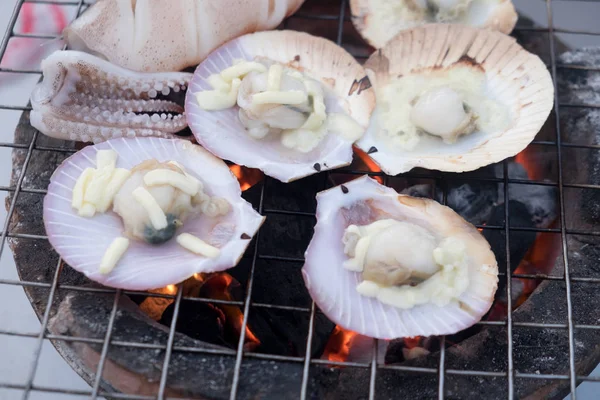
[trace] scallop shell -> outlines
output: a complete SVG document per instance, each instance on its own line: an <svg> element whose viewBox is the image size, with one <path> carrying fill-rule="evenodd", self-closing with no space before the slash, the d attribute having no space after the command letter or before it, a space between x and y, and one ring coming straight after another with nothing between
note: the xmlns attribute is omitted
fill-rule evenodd
<svg viewBox="0 0 600 400"><path fill-rule="evenodd" d="M333 91L339 102L325 101L328 109L340 107L360 125L366 128L375 102L373 92L364 86L366 74L364 70L352 56L343 49L326 39L295 31L272 31L246 35L231 41L214 52L197 68L187 93L185 107L189 126L200 144L217 156L249 167L261 169L266 174L284 182L292 181L318 172L350 164L352 157L352 143L336 135L328 134L314 151L303 153L284 148L276 138L269 140L255 140L248 135L238 117L238 107L217 111L205 111L198 106L194 94L211 88L206 81L207 77L231 66L235 59L251 60L258 55L306 71Z"/></svg>
<svg viewBox="0 0 600 400"><path fill-rule="evenodd" d="M474 227L449 208L441 205L433 200L400 195L392 189L381 185L371 178L365 176L355 180L319 193L317 197L317 222L314 235L305 254L305 264L302 271L306 285L312 297L321 310L333 321L344 328L364 335L382 339L405 337L453 334L478 322L491 306L497 286L497 263L488 243ZM342 264L347 259L342 241L344 230L350 223L368 224L380 218L383 209L387 218L400 219L420 225L440 238L452 236L462 240L466 245L469 261L469 286L456 302L443 307L427 304L404 310L384 304L373 298L361 296L355 289L361 278L360 273L348 271Z"/></svg>
<svg viewBox="0 0 600 400"><path fill-rule="evenodd" d="M63 162L53 174L44 203L44 222L49 241L62 258L73 268L95 281L107 286L132 290L142 290L159 288L182 281L196 273L221 271L236 265L264 219L242 198L238 182L225 163L198 146L184 140L152 138L112 139L97 145L86 147ZM153 158L162 162L175 161L183 165L187 172L202 181L208 194L226 198L231 205L231 211L219 221L221 228L213 229L217 222L202 215L187 221L178 233L189 232L222 249L220 256L215 259L204 258L186 251L177 244L174 238L161 245L151 245L132 240L128 249L113 271L106 275L100 273L98 268L105 251L115 237L122 236L123 225L119 216L112 212L97 215L92 218L83 218L71 207L72 191L77 179L86 167L95 167L96 152L102 149L112 149L118 153L117 167L130 169L141 162Z"/></svg>
<svg viewBox="0 0 600 400"><path fill-rule="evenodd" d="M350 0L350 5L353 24L364 39L375 48L381 48L390 40L401 31L432 22L424 20L404 20L396 18L389 18L389 13L384 14L387 18L379 18L378 2L387 0ZM478 9L471 9L467 25L475 27L483 27L509 34L515 27L518 17L513 4L510 0L474 0L480 3L486 2L490 7L486 9L484 5ZM407 3L414 0L397 0L389 3Z"/></svg>
<svg viewBox="0 0 600 400"><path fill-rule="evenodd" d="M394 175L408 171L415 167L454 172L471 171L502 160L520 152L532 141L547 119L554 103L554 87L549 73L545 65L539 57L524 50L513 38L497 32L452 24L431 24L401 32L383 48L372 55L364 65L374 88L382 87L392 78L429 69L450 67L458 63L465 63L481 67L485 72L487 94L507 106L511 117L511 127L503 131L491 134L461 138L454 144L442 144L426 149L404 151L388 149L376 136L377 128L377 108L373 114L370 125L364 136L357 142L357 146L370 153L370 157L387 173Z"/></svg>

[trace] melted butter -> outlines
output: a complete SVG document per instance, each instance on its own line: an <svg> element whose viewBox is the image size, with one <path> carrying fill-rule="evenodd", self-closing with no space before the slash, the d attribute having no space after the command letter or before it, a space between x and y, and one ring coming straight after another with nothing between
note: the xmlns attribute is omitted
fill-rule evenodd
<svg viewBox="0 0 600 400"><path fill-rule="evenodd" d="M378 134L388 145L404 150L412 150L419 144L422 133L411 119L413 104L425 93L433 89L442 88L448 88L457 93L465 104L473 113L476 117L476 130L489 134L507 128L510 122L509 113L507 107L486 95L486 80L484 72L460 65L456 65L449 69L409 75L393 80L387 85L380 89L378 96L381 112L381 128ZM431 115L432 119L440 116Z"/></svg>
<svg viewBox="0 0 600 400"><path fill-rule="evenodd" d="M455 301L467 288L469 283L468 272L468 259L464 242L452 237L444 239L438 244L437 240L422 227L410 223L388 219L378 221L365 226L352 225L347 228L343 236L344 252L350 257L343 265L346 269L357 272L363 272L363 281L356 286L357 292L364 296L376 298L383 303L399 308L406 309L419 305L431 303L441 307ZM364 279L368 267L385 265L388 271L396 269L405 270L404 278L412 277L412 287L409 279L398 285L387 285L382 283ZM414 278L421 282L414 285Z"/></svg>
<svg viewBox="0 0 600 400"><path fill-rule="evenodd" d="M284 147L304 153L314 150L330 132L350 141L356 141L365 131L352 118L339 114L327 114L323 84L300 72L277 63L270 64L268 68L260 62L252 61L236 60L233 65L220 73L211 75L206 79L213 90L207 90L195 93L198 105L203 109L209 111L223 110L236 105L240 106L239 117L249 136L257 140L263 139L271 134L280 136L281 143Z"/></svg>

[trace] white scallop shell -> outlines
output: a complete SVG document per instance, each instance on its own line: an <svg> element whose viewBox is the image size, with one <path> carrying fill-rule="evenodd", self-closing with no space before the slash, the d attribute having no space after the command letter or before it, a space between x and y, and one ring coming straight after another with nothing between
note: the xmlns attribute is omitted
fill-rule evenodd
<svg viewBox="0 0 600 400"><path fill-rule="evenodd" d="M418 167L453 172L471 171L517 154L530 143L546 121L554 103L554 87L549 73L545 65L539 57L524 50L513 38L498 32L451 24L431 24L401 32L384 47L371 56L364 66L374 87L382 87L392 78L432 68L446 68L461 62L475 63L484 69L486 78L486 95L506 105L511 115L511 125L508 129L489 135L478 133L463 137L453 144L445 144L440 140L438 145L406 151L389 149L377 139L377 107L373 114L369 128L363 137L357 142L357 146L366 151L375 146L377 152L371 152L370 157L388 174L395 175Z"/></svg>
<svg viewBox="0 0 600 400"><path fill-rule="evenodd" d="M205 111L198 106L194 94L211 88L205 79L232 65L234 59L252 60L258 55L283 64L290 64L299 69L308 71L312 77L319 80L333 91L338 99L326 98L327 111L341 108L365 129L374 105L374 95L371 89L359 87L366 75L364 70L352 56L343 49L326 39L295 31L270 31L251 34L240 37L226 44L211 54L197 68L187 93L185 108L189 126L200 144L217 156L249 167L261 169L266 174L284 182L288 182L325 170L349 165L352 159L352 143L335 134L328 134L315 150L308 153L302 153L283 147L278 138L257 140L250 137L238 119L238 106L220 111Z"/></svg>
<svg viewBox="0 0 600 400"><path fill-rule="evenodd" d="M413 2L418 3L427 0L397 0L393 1L383 0L350 0L350 5L353 24L364 39L375 48L381 48L399 32L408 29L435 21L423 19L403 19L399 17L395 17L385 10L380 9L379 2L387 2L389 7L398 7L403 3ZM518 17L513 4L511 0L474 0L469 6L465 15L465 20L459 23L475 27L483 27L509 34L515 27Z"/></svg>
<svg viewBox="0 0 600 400"><path fill-rule="evenodd" d="M221 271L236 265L264 219L242 198L238 182L225 163L198 146L184 140L149 138L121 138L86 147L63 162L53 174L44 203L44 222L49 241L62 258L73 268L95 281L107 286L135 290L153 289L180 282L196 273ZM222 227L231 227L220 232L227 232L229 238L220 237L213 228L217 222L203 215L195 216L180 229L178 233L188 232L220 248L222 253L215 259L210 259L193 254L179 246L174 238L161 245L151 245L133 240L125 254L111 273L103 276L99 271L99 265L104 253L114 238L122 236L123 226L121 218L112 211L89 218L80 217L71 206L72 190L78 177L86 167L95 167L96 152L102 149L112 149L118 153L117 167L129 169L148 159L155 159L161 162L175 161L181 164L187 172L202 181L209 195L226 198L231 205L231 212L218 220Z"/></svg>
<svg viewBox="0 0 600 400"><path fill-rule="evenodd" d="M366 176L319 193L317 197L317 222L314 235L305 254L306 261L302 271L306 285L312 297L321 310L334 322L344 328L364 335L382 339L405 337L452 334L464 329L479 321L492 304L497 286L497 263L488 243L478 231L452 210L432 200L400 195L392 189L381 185L371 178ZM348 271L342 265L347 258L342 241L343 233L349 222L341 210L366 200L370 201L368 211L363 206L351 211L354 223L367 224L381 217L381 211L386 212L386 218L400 219L420 225L439 238L453 236L463 241L466 245L469 263L469 286L456 302L443 307L427 304L404 310L381 303L377 299L362 296L356 290L356 286L361 280L360 273Z"/></svg>

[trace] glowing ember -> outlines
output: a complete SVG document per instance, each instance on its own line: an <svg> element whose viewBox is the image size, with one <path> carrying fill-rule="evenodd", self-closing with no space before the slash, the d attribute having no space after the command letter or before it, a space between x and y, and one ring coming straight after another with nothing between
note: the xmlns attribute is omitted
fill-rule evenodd
<svg viewBox="0 0 600 400"><path fill-rule="evenodd" d="M357 333L342 328L337 325L329 338L329 339L322 357L330 361L339 362L343 362L347 360L354 339L357 335Z"/></svg>
<svg viewBox="0 0 600 400"><path fill-rule="evenodd" d="M403 338L403 340L405 344L406 347L410 349L411 348L417 347L420 345L421 341L421 336L414 336L416 337L408 338Z"/></svg>
<svg viewBox="0 0 600 400"><path fill-rule="evenodd" d="M175 285L168 285L166 288L166 292L169 294L175 294L177 290Z"/></svg>
<svg viewBox="0 0 600 400"><path fill-rule="evenodd" d="M546 274L550 273L554 265L555 261L561 252L560 239L560 235L548 232L542 232L537 235L536 240L514 272L514 274ZM521 305L531 294L540 283L539 279L519 278L523 284L523 291L517 300L515 306ZM556 227L556 221L551 227Z"/></svg>
<svg viewBox="0 0 600 400"><path fill-rule="evenodd" d="M199 274L203 282L200 292L200 297L205 297L210 299L228 301L234 301L235 299L231 292L234 288L239 287L239 283L230 275L226 273L217 273L213 274ZM226 317L227 325L233 332L236 338L239 338L242 330L244 315L239 306L235 305L216 304L217 307L222 310ZM244 350L248 351L252 351L260 344L260 340L255 335L247 325L245 331L245 337Z"/></svg>
<svg viewBox="0 0 600 400"><path fill-rule="evenodd" d="M357 147L353 147L354 153L357 156L359 163L357 166L359 170L363 170L373 172L380 173L381 171L380 167L363 151ZM383 176L374 176L373 178L379 182L379 183L383 184Z"/></svg>
<svg viewBox="0 0 600 400"><path fill-rule="evenodd" d="M256 169L248 168L244 166L234 164L229 166L229 167L232 172L237 178L240 184L241 190L244 191L250 188L260 181L264 178L264 174L260 170Z"/></svg>

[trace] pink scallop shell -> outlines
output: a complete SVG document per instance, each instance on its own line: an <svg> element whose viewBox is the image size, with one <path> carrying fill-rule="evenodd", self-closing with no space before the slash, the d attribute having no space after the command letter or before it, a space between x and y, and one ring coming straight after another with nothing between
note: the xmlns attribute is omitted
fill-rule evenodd
<svg viewBox="0 0 600 400"><path fill-rule="evenodd" d="M184 140L152 138L120 138L87 147L65 160L53 174L43 206L44 222L49 241L62 258L72 267L92 280L107 286L132 290L143 290L159 288L182 281L196 273L221 271L236 265L251 240L240 238L243 234L253 236L264 220L242 197L238 182L225 163L198 146ZM163 162L174 160L183 165L188 173L203 181L209 194L226 198L232 204L232 211L219 221L232 223L233 232L228 241L218 244L221 249L221 255L215 259L209 259L195 255L181 248L173 239L161 245L151 245L131 239L129 248L114 270L106 275L99 273L98 268L105 251L115 237L122 236L123 227L121 218L112 211L89 218L80 217L71 206L72 190L78 177L86 167L95 167L96 152L102 149L112 149L118 153L117 167L130 169L145 160L153 158ZM210 241L210 231L216 222L200 215L187 222L177 233L187 232Z"/></svg>

